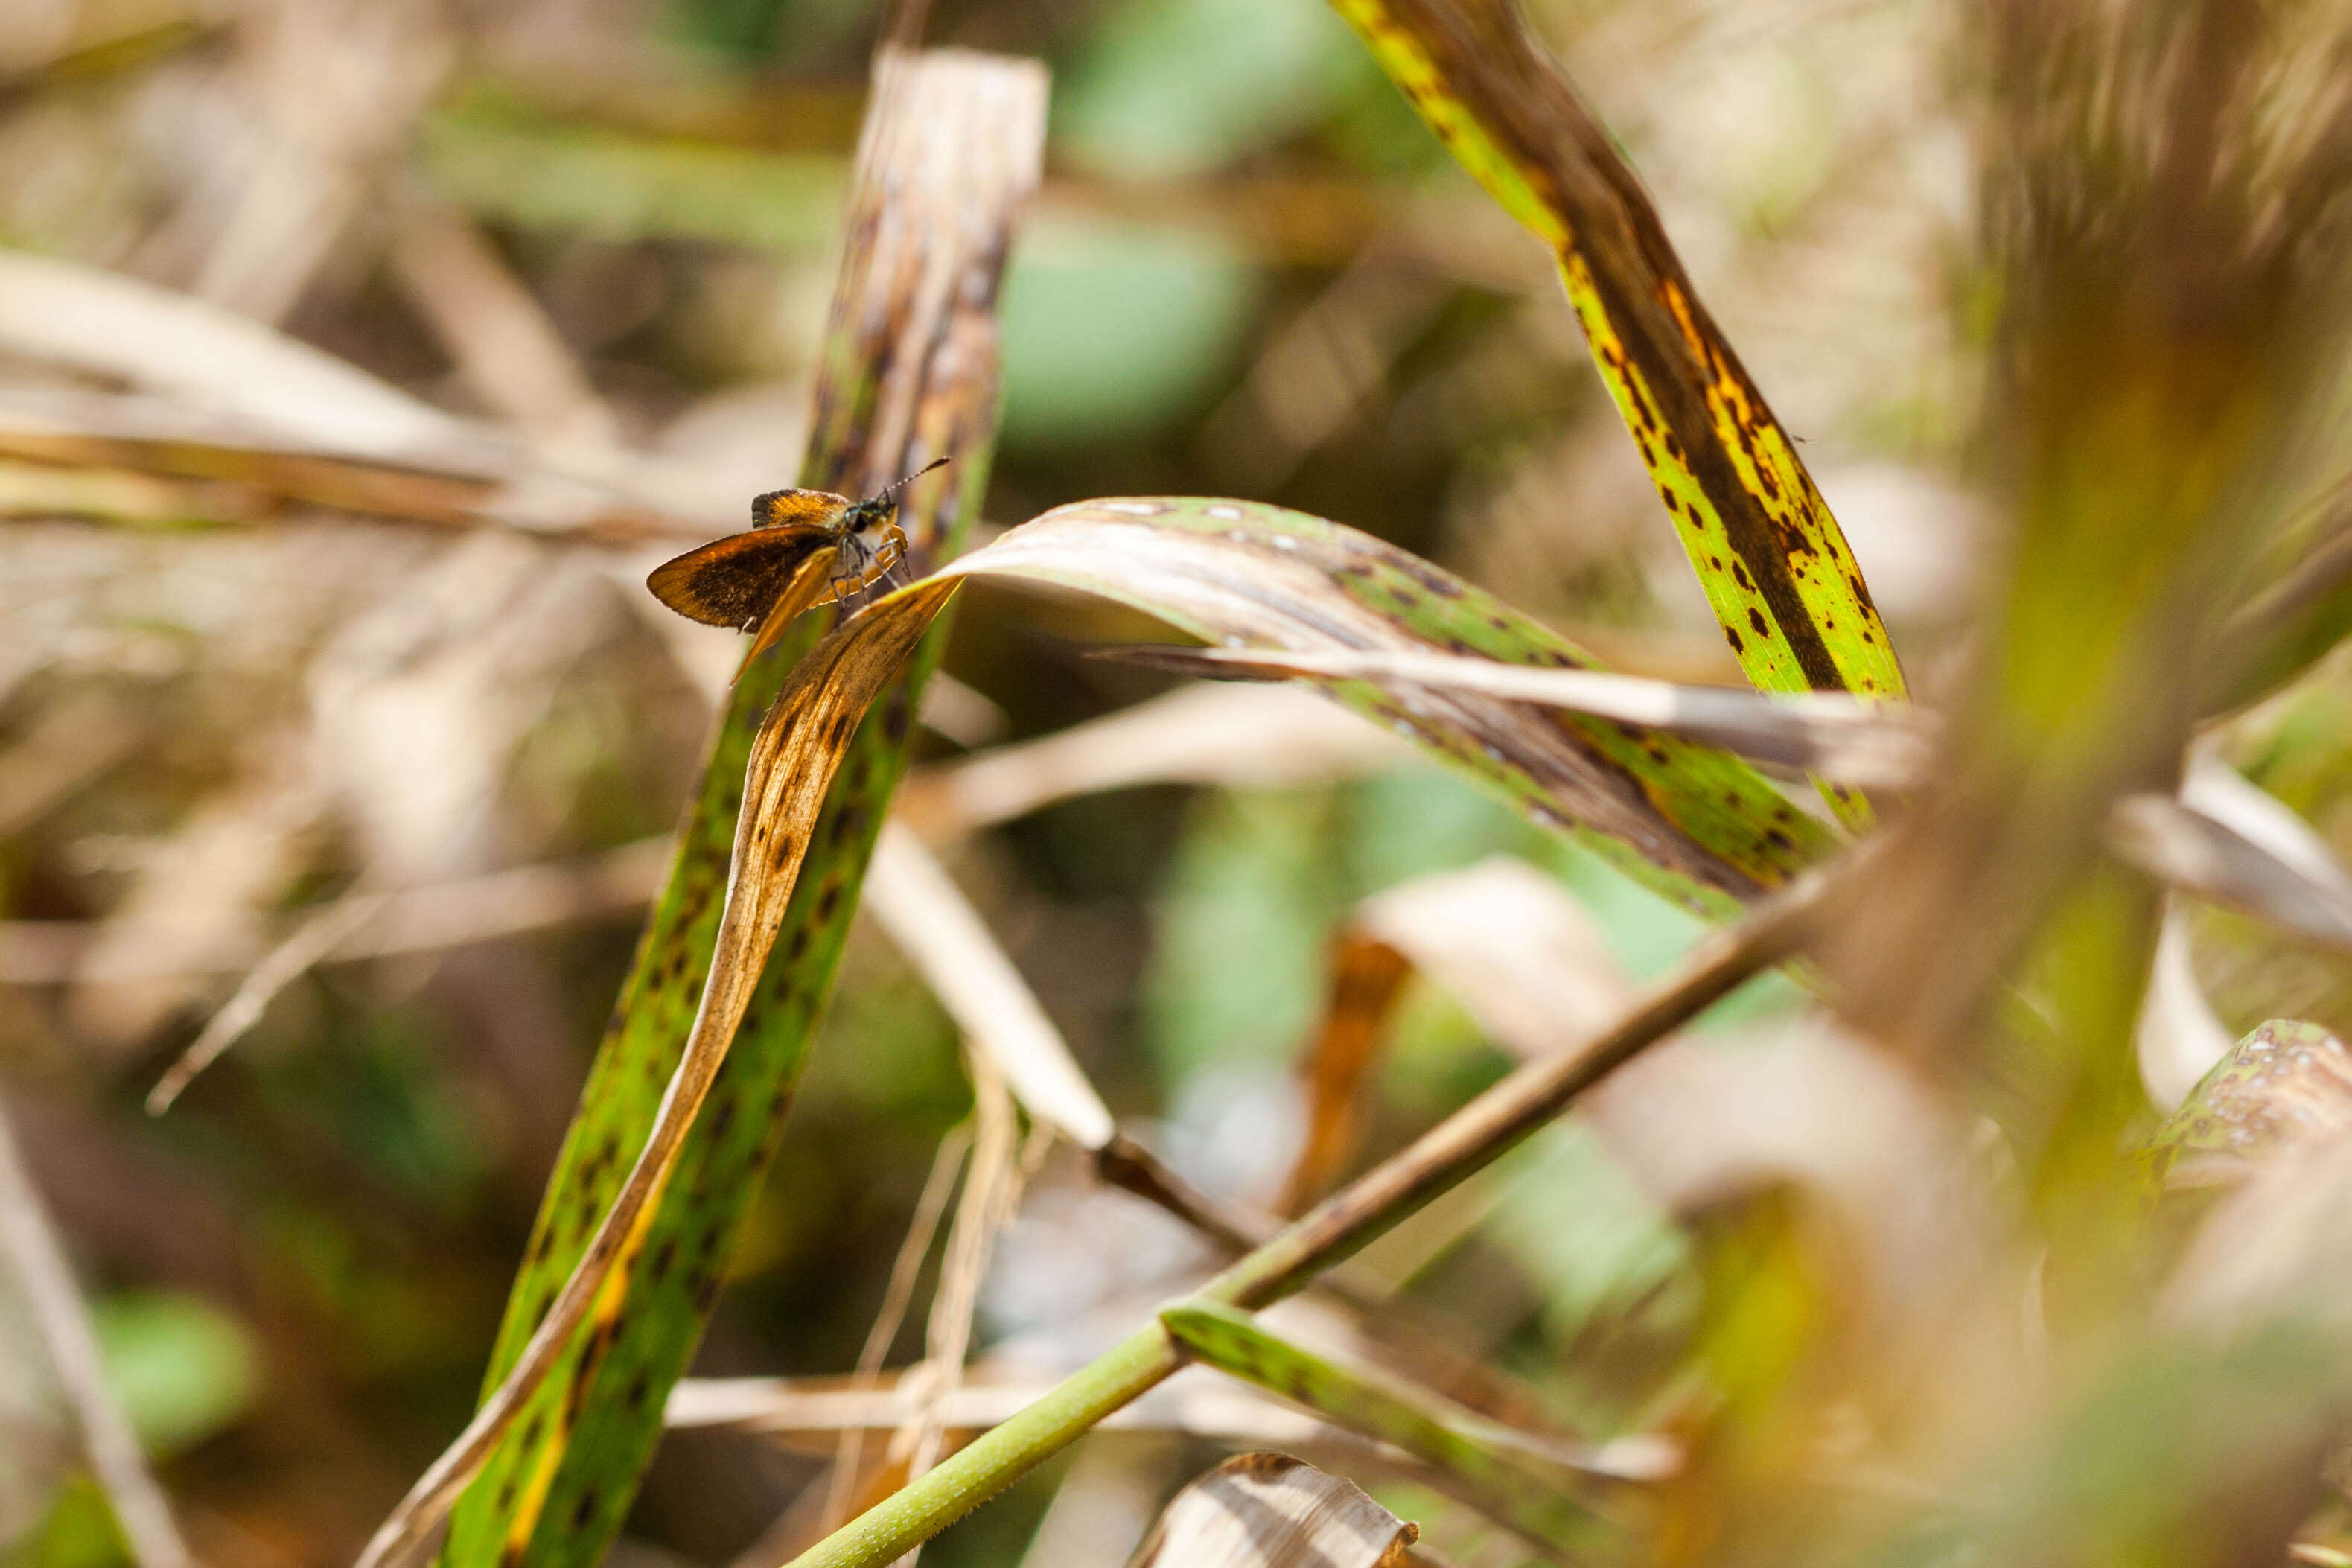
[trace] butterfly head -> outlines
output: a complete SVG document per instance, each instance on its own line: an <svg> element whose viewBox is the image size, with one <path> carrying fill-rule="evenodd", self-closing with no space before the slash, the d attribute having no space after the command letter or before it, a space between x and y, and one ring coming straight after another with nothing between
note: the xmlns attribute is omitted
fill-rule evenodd
<svg viewBox="0 0 2352 1568"><path fill-rule="evenodd" d="M841 521L841 531L852 536L869 537L885 529L894 521L898 510L898 501L893 494L886 493L860 501L847 509Z"/></svg>
<svg viewBox="0 0 2352 1568"><path fill-rule="evenodd" d="M894 526L899 508L898 493L916 479L950 461L942 456L882 489L878 493L848 508L841 518L840 530L848 541L869 544Z"/></svg>

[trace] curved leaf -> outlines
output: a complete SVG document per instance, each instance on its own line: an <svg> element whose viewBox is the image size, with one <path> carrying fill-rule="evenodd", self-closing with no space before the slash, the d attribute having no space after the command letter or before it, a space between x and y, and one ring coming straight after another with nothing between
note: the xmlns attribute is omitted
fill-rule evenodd
<svg viewBox="0 0 2352 1568"><path fill-rule="evenodd" d="M1407 553L1340 524L1261 503L1188 498L1133 498L1082 502L1050 512L947 569L950 574L1019 578L1085 589L1132 605L1205 640L1230 647L1462 655L1557 669L1600 668L1593 657L1487 594ZM1329 694L1497 791L1541 825L1572 833L1641 880L1691 906L1717 915L1820 857L1833 842L1830 829L1796 809L1755 770L1729 755L1650 730L1471 691L1444 690L1383 675L1332 682Z"/></svg>
<svg viewBox="0 0 2352 1568"><path fill-rule="evenodd" d="M1533 668L1488 659L1431 654L1346 652L1277 653L1262 650L1143 648L1119 655L1135 661L1214 678L1316 679L1383 676L1440 689L1472 690L1650 727L1760 761L1803 768L1835 781L1864 786L1906 786L1920 782L1929 763L1933 727L1925 715L1834 693L1760 694L1742 689L1688 685L1594 669Z"/></svg>
<svg viewBox="0 0 2352 1568"><path fill-rule="evenodd" d="M2203 1184L2237 1180L2253 1167L2314 1141L2337 1136L2352 1125L2352 1056L2342 1040L2321 1025L2301 1020L2272 1019L2248 1034L2200 1081L2185 1103L2168 1120L2149 1146L2159 1167L2171 1167L2175 1184Z"/></svg>
<svg viewBox="0 0 2352 1568"><path fill-rule="evenodd" d="M1532 39L1511 0L1332 0L1431 128L1497 202L1556 251L1570 302L1731 647L1755 686L1769 690L1835 689L1887 699L1906 694L1904 678L1850 549L1789 437L1698 297L1637 178L1557 67Z"/></svg>
<svg viewBox="0 0 2352 1568"><path fill-rule="evenodd" d="M1255 1314L1218 1302L1192 1299L1162 1310L1159 1320L1188 1357L1305 1406L1352 1430L1393 1445L1430 1465L1492 1516L1534 1542L1568 1555L1606 1550L1617 1523L1578 1493L1593 1480L1560 1447L1487 1418L1384 1370L1336 1360L1271 1331Z"/></svg>

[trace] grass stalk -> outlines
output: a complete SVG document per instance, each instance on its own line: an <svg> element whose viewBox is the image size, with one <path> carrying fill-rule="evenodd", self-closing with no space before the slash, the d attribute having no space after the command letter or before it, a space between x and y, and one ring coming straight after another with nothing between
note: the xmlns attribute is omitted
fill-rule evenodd
<svg viewBox="0 0 2352 1568"><path fill-rule="evenodd" d="M1831 868L1806 873L1759 904L1742 921L1715 935L1584 1049L1527 1065L1207 1282L1192 1300L1212 1306L1257 1308L1286 1296L1501 1156L1613 1071L1772 964L1790 956L1816 926L1834 893L1848 888L1874 853L1857 849ZM881 1568L936 1534L1183 1365L1184 1354L1157 1318L1034 1403L796 1558L791 1568Z"/></svg>

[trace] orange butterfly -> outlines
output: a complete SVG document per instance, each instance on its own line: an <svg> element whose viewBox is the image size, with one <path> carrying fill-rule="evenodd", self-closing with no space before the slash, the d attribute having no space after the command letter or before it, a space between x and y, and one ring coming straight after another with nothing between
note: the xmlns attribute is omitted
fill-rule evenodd
<svg viewBox="0 0 2352 1568"><path fill-rule="evenodd" d="M647 578L648 588L669 608L697 622L750 631L759 631L800 570L821 549L837 552L827 596L838 604L883 577L906 556L909 544L897 522L898 489L949 461L944 456L866 500L854 503L841 495L819 490L788 489L761 494L752 502L753 529L706 543L659 566Z"/></svg>

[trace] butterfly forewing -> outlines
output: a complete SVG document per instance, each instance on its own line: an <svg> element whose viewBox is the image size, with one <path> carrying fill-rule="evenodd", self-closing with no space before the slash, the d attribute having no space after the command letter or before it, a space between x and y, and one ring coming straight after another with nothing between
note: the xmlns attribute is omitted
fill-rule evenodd
<svg viewBox="0 0 2352 1568"><path fill-rule="evenodd" d="M878 521L887 524L897 509L887 499L908 480L903 480L856 509L847 498L818 489L786 489L760 494L752 501L753 530L713 542L666 563L647 577L648 588L669 608L698 622L751 631L762 626L801 565L821 552L849 551L851 570L835 581L834 598L845 604L845 592L862 591L878 578L888 581L882 556L856 532ZM941 458L908 478L919 477L947 460Z"/></svg>
<svg viewBox="0 0 2352 1568"><path fill-rule="evenodd" d="M833 527L852 504L847 498L831 492L805 489L788 489L764 493L755 498L751 507L755 528L761 530L799 526L821 529Z"/></svg>
<svg viewBox="0 0 2352 1568"><path fill-rule="evenodd" d="M666 563L648 576L647 586L667 606L699 623L749 630L758 624L780 595L796 566L816 551L833 547L833 535L817 528L793 527L759 530L721 538Z"/></svg>

